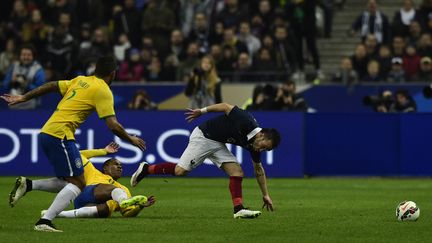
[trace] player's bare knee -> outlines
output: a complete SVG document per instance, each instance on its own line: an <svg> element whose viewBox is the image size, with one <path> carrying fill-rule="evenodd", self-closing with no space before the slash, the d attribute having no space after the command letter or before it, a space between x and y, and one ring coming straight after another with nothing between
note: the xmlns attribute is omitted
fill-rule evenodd
<svg viewBox="0 0 432 243"><path fill-rule="evenodd" d="M175 176L186 176L188 173L188 171L179 166L176 166L175 169Z"/></svg>
<svg viewBox="0 0 432 243"><path fill-rule="evenodd" d="M97 204L98 217L101 218L106 218L110 216L110 212L109 207L105 204L99 204L98 206Z"/></svg>

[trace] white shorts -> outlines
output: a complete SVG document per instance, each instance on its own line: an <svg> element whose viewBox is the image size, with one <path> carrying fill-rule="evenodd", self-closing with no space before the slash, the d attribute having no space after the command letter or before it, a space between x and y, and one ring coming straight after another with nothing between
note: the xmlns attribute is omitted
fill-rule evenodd
<svg viewBox="0 0 432 243"><path fill-rule="evenodd" d="M224 162L234 162L238 163L236 158L228 149L224 143L223 143L206 138L199 127L196 127L193 131L190 137L189 142L187 147L183 153L178 163L179 166L188 171L190 171L195 168L202 164L206 158L210 159L214 165L220 168Z"/></svg>

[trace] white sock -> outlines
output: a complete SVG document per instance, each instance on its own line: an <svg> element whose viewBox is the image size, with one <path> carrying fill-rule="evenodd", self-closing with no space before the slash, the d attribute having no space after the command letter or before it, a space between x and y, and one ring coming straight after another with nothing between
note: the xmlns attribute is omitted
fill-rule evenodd
<svg viewBox="0 0 432 243"><path fill-rule="evenodd" d="M32 190L36 190L50 192L58 192L65 187L68 183L67 181L55 177L53 178L36 180L32 180Z"/></svg>
<svg viewBox="0 0 432 243"><path fill-rule="evenodd" d="M83 207L78 209L63 211L58 214L57 217L62 218L95 218L99 216L97 208L97 206L89 206L87 207Z"/></svg>
<svg viewBox="0 0 432 243"><path fill-rule="evenodd" d="M116 189L112 190L111 195L112 199L118 203L120 204L123 201L127 199L128 199L128 197L126 193L123 189L119 188L114 188Z"/></svg>
<svg viewBox="0 0 432 243"><path fill-rule="evenodd" d="M62 211L68 206L69 206L70 202L74 200L81 192L81 190L75 185L71 183L68 183L57 195L51 205L48 209L45 215L42 217L43 219L52 220Z"/></svg>

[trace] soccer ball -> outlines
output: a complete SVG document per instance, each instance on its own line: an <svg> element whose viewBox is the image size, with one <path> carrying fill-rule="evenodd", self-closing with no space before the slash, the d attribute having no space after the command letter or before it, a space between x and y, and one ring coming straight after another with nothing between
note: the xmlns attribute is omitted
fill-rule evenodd
<svg viewBox="0 0 432 243"><path fill-rule="evenodd" d="M415 221L419 218L420 214L420 210L417 206L415 202L411 201L403 201L397 206L396 211L396 216L399 221Z"/></svg>

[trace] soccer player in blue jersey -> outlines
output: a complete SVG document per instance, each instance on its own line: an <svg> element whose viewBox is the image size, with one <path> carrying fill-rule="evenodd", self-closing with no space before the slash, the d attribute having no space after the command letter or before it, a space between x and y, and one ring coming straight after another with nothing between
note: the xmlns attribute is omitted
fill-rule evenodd
<svg viewBox="0 0 432 243"><path fill-rule="evenodd" d="M188 110L186 120L189 122L202 115L208 112L222 112L225 114L209 120L195 128L190 136L189 144L180 159L178 164L170 163L163 163L151 165L145 162L141 163L131 179L131 185L135 186L146 176L150 174L169 174L177 176L183 176L198 166L202 164L207 157L218 167L224 171L230 178L229 187L234 208L234 218L253 218L257 217L262 213L259 211L254 211L244 208L242 194L242 185L243 171L236 158L227 148L225 144L228 143L238 145L249 151L251 155L254 167L255 175L263 196L264 207L268 210L273 210L273 203L268 192L265 172L260 160L260 153L263 151L268 151L277 147L280 142L280 135L277 130L269 128L261 128L255 119L250 113L230 104L220 103L200 109Z"/></svg>

